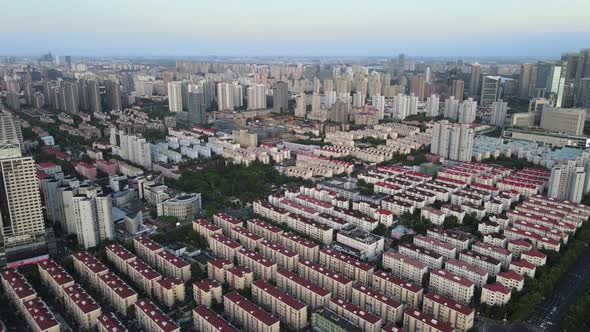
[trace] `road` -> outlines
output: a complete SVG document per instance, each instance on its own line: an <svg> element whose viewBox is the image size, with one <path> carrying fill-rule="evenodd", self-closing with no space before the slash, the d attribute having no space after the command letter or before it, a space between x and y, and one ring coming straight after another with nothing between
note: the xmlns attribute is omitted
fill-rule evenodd
<svg viewBox="0 0 590 332"><path fill-rule="evenodd" d="M481 319L476 319L476 325L481 332L560 332L559 323L562 317L570 306L576 301L578 295L581 295L590 281L590 248L586 248L586 250L581 254L573 268L560 279L552 294L545 299L536 309L531 318L525 322L508 322L505 324L489 320Z"/></svg>

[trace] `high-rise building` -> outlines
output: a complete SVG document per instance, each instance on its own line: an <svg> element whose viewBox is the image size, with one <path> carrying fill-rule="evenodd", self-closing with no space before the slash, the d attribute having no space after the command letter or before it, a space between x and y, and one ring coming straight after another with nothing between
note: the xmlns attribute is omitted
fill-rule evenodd
<svg viewBox="0 0 590 332"><path fill-rule="evenodd" d="M288 111L288 102L289 100L288 85L286 82L280 81L274 84L273 89L273 112L280 114Z"/></svg>
<svg viewBox="0 0 590 332"><path fill-rule="evenodd" d="M232 85L232 90L233 104L234 108L241 108L243 105L243 87L240 85L234 82Z"/></svg>
<svg viewBox="0 0 590 332"><path fill-rule="evenodd" d="M476 118L477 104L478 103L471 98L469 98L462 102L459 107L457 121L460 123L464 123L469 124L474 122Z"/></svg>
<svg viewBox="0 0 590 332"><path fill-rule="evenodd" d="M94 113L95 112L100 112L103 110L102 109L99 84L98 82L94 80L90 80L89 82L88 80L88 98L90 111Z"/></svg>
<svg viewBox="0 0 590 332"><path fill-rule="evenodd" d="M107 239L113 240L115 231L111 214L112 206L111 197L107 194L103 194L99 186L91 185L81 185L78 189L78 194L73 197L73 220L75 221L78 244L86 249L96 247L100 241Z"/></svg>
<svg viewBox="0 0 590 332"><path fill-rule="evenodd" d="M540 127L552 131L574 135L581 135L583 132L585 121L585 110L572 108L573 109L559 109L544 104L542 111Z"/></svg>
<svg viewBox="0 0 590 332"><path fill-rule="evenodd" d="M522 64L520 73L519 82L519 94L520 98L526 99L530 97L534 85L532 80L533 76L534 65L529 63L524 63L526 64Z"/></svg>
<svg viewBox="0 0 590 332"><path fill-rule="evenodd" d="M0 265L6 265L6 258L11 250L18 250L23 246L44 243L45 229L39 188L34 159L22 156L14 122L12 127L5 121L0 128L2 132L0 143L0 222L2 229L0 236ZM4 133L6 129L10 133Z"/></svg>
<svg viewBox="0 0 590 332"><path fill-rule="evenodd" d="M585 171L584 167L577 165L576 160L568 160L567 162L557 165L552 168L551 174L548 183L548 196L572 201L578 203L580 202L584 194L584 185L587 174Z"/></svg>
<svg viewBox="0 0 590 332"><path fill-rule="evenodd" d="M126 134L123 130L119 130L115 127L110 127L110 142L113 154L130 161L147 169L151 169L152 166L150 144L146 139L132 134Z"/></svg>
<svg viewBox="0 0 590 332"><path fill-rule="evenodd" d="M446 159L462 161L470 161L472 155L474 140L474 132L468 124L453 124L445 120L435 123L433 128L431 146L431 153Z"/></svg>
<svg viewBox="0 0 590 332"><path fill-rule="evenodd" d="M480 105L484 106L485 105L490 105L499 99L501 94L501 76L485 76L482 81L482 85L480 101Z"/></svg>
<svg viewBox="0 0 590 332"><path fill-rule="evenodd" d="M577 107L586 108L590 108L590 78L583 78L578 81L577 86L577 92L575 92L575 102Z"/></svg>
<svg viewBox="0 0 590 332"><path fill-rule="evenodd" d="M492 104L492 112L491 117L490 124L500 127L504 127L504 126L506 119L508 104L507 102L503 102L503 100L500 100L493 103Z"/></svg>
<svg viewBox="0 0 590 332"><path fill-rule="evenodd" d="M129 72L122 72L121 75L121 89L124 94L130 94L135 90L134 87L134 80L133 75Z"/></svg>
<svg viewBox="0 0 590 332"><path fill-rule="evenodd" d="M395 118L402 120L408 116L417 114L418 97L417 97L412 94L408 96L400 93L394 97L393 102L393 113Z"/></svg>
<svg viewBox="0 0 590 332"><path fill-rule="evenodd" d="M471 66L471 72L470 83L469 94L472 96L476 96L480 93L481 69L481 65L477 63L476 63Z"/></svg>
<svg viewBox="0 0 590 332"><path fill-rule="evenodd" d="M65 82L63 91L65 98L65 111L70 114L77 114L79 109L78 104L78 97L79 97L76 84L71 82Z"/></svg>
<svg viewBox="0 0 590 332"><path fill-rule="evenodd" d="M296 96L296 102L295 115L296 117L305 118L306 116L307 105L306 96L304 92L300 93Z"/></svg>
<svg viewBox="0 0 590 332"><path fill-rule="evenodd" d="M25 99L26 104L29 106L33 105L33 99L32 99L34 91L31 83L25 83L23 86L23 88Z"/></svg>
<svg viewBox="0 0 590 332"><path fill-rule="evenodd" d="M206 108L206 110L210 109L212 103L215 98L215 86L213 82L209 81L203 81L201 85L202 86L202 90L204 97L204 101Z"/></svg>
<svg viewBox="0 0 590 332"><path fill-rule="evenodd" d="M398 55L398 75L403 75L403 74L405 70L405 64L406 66L405 59L405 53L404 55L403 53Z"/></svg>
<svg viewBox="0 0 590 332"><path fill-rule="evenodd" d="M111 80L106 80L105 83L107 99L107 103L110 110L121 110L121 99L119 83L115 81Z"/></svg>
<svg viewBox="0 0 590 332"><path fill-rule="evenodd" d="M234 102L233 94L234 90L233 89L232 84L226 83L219 83L217 86L217 93L218 111L234 111L234 106L233 102Z"/></svg>
<svg viewBox="0 0 590 332"><path fill-rule="evenodd" d="M196 92L188 92L188 114L189 122L193 124L202 124L206 123L207 119L206 117L204 97L203 93L194 91Z"/></svg>
<svg viewBox="0 0 590 332"><path fill-rule="evenodd" d="M385 101L385 97L379 94L372 96L372 106L378 110L379 114L379 120L380 120L384 119Z"/></svg>
<svg viewBox="0 0 590 332"><path fill-rule="evenodd" d="M425 77L422 75L415 75L411 77L410 86L410 93L412 93L421 101L425 100L426 90L426 86Z"/></svg>
<svg viewBox="0 0 590 332"><path fill-rule="evenodd" d="M173 82L168 82L167 89L168 89L168 93L169 111L175 113L182 112L183 107L182 92L182 83L177 81Z"/></svg>
<svg viewBox="0 0 590 332"><path fill-rule="evenodd" d="M451 96L453 96L456 100L461 101L463 100L464 92L464 81L462 80L453 80L451 83Z"/></svg>
<svg viewBox="0 0 590 332"><path fill-rule="evenodd" d="M8 105L11 110L17 111L21 109L21 104L20 99L18 93L12 92L8 92L7 95L7 101Z"/></svg>
<svg viewBox="0 0 590 332"><path fill-rule="evenodd" d="M445 102L443 113L444 117L449 119L456 120L458 116L459 106L460 101L453 96L450 96Z"/></svg>
<svg viewBox="0 0 590 332"><path fill-rule="evenodd" d="M247 88L247 106L249 110L264 109L267 107L266 102L266 93L267 87L263 84L255 84L257 85L252 85Z"/></svg>
<svg viewBox="0 0 590 332"><path fill-rule="evenodd" d="M431 117L435 117L439 115L439 96L434 94L427 98L426 105L426 115Z"/></svg>

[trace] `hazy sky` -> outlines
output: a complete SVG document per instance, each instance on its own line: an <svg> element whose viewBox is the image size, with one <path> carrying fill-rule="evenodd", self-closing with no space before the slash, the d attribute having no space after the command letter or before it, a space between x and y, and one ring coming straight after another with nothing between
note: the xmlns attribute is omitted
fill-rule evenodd
<svg viewBox="0 0 590 332"><path fill-rule="evenodd" d="M353 0L264 0L159 0L0 0L0 54L18 54L35 55L48 51L61 55L170 55L187 56L216 55L390 55L402 52L416 56L484 56L527 56L531 55L552 56L590 46L590 0Z"/></svg>

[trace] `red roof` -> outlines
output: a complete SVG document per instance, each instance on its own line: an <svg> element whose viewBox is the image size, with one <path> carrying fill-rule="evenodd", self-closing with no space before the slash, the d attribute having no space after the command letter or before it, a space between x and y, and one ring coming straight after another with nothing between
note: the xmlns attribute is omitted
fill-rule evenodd
<svg viewBox="0 0 590 332"><path fill-rule="evenodd" d="M47 272L51 277L58 285L62 286L73 281L72 277L60 266L52 260L47 260L39 263L38 264L39 267Z"/></svg>
<svg viewBox="0 0 590 332"><path fill-rule="evenodd" d="M163 251L158 253L158 255L166 261L172 264L176 267L179 268L183 268L189 266L190 264L175 255L172 254L167 251Z"/></svg>
<svg viewBox="0 0 590 332"><path fill-rule="evenodd" d="M360 261L350 256L344 255L337 251L330 249L324 249L320 251L320 256L322 253L335 258L341 261L360 269L364 271L368 271L375 268L372 266L366 263Z"/></svg>
<svg viewBox="0 0 590 332"><path fill-rule="evenodd" d="M374 273L374 277L380 278L392 283L393 283L414 293L417 293L423 290L422 288L416 285L409 282L407 282L400 278L392 274L382 271L377 271Z"/></svg>
<svg viewBox="0 0 590 332"><path fill-rule="evenodd" d="M400 308L402 305L402 303L377 291L370 288L364 286L360 284L357 284L353 286L353 290L356 290L368 296L389 306L395 308Z"/></svg>
<svg viewBox="0 0 590 332"><path fill-rule="evenodd" d="M168 290L173 288L174 287L183 284L183 282L181 279L174 277L163 277L163 278L156 281L159 285Z"/></svg>
<svg viewBox="0 0 590 332"><path fill-rule="evenodd" d="M521 255L524 255L544 259L548 256L547 255L537 250L529 250L521 252Z"/></svg>
<svg viewBox="0 0 590 332"><path fill-rule="evenodd" d="M121 259L125 261L136 257L135 255L130 252L125 248L119 244L115 243L114 244L110 244L106 246L106 249L111 252L117 256Z"/></svg>
<svg viewBox="0 0 590 332"><path fill-rule="evenodd" d="M502 278L514 280L519 281L519 282L524 280L524 276L522 275L521 275L513 270L509 270L505 272L501 272L496 276L498 277L502 277Z"/></svg>
<svg viewBox="0 0 590 332"><path fill-rule="evenodd" d="M483 288L493 292L498 292L506 294L510 294L511 293L511 289L506 287L501 284L497 282L492 284L487 284L483 286Z"/></svg>
<svg viewBox="0 0 590 332"><path fill-rule="evenodd" d="M21 299L37 294L36 293L26 279L17 271L12 269L8 269L0 272L0 274L4 280L8 283L13 290L20 300Z"/></svg>
<svg viewBox="0 0 590 332"><path fill-rule="evenodd" d="M243 310L251 315L267 326L271 326L279 323L279 321L275 318L251 302L241 295L234 291L233 291L224 295L224 301L229 301L235 304Z"/></svg>
<svg viewBox="0 0 590 332"><path fill-rule="evenodd" d="M155 323L162 331L167 332L173 331L179 328L176 324L157 307L154 303L146 299L142 299L135 302L135 307L142 311L145 315Z"/></svg>
<svg viewBox="0 0 590 332"><path fill-rule="evenodd" d="M77 284L72 284L74 285L64 288L64 291L67 297L69 297L84 314L90 313L96 310L100 310L101 309L91 296L87 294L85 290L81 286Z"/></svg>
<svg viewBox="0 0 590 332"><path fill-rule="evenodd" d="M114 313L110 312L106 312L99 316L97 320L99 325L101 325L102 329L106 331L113 332L126 332L127 330L125 327L119 320L115 315Z"/></svg>
<svg viewBox="0 0 590 332"><path fill-rule="evenodd" d="M447 297L438 294L432 293L424 294L424 298L432 301L442 305L456 311L461 313L464 315L470 315L475 312L473 309Z"/></svg>
<svg viewBox="0 0 590 332"><path fill-rule="evenodd" d="M375 324L381 321L381 317L378 316L370 312L363 310L359 307L349 302L338 297L331 298L331 303L336 305L347 311L352 314L361 319L370 323L371 324Z"/></svg>
<svg viewBox="0 0 590 332"><path fill-rule="evenodd" d="M93 274L98 274L109 270L101 261L99 261L96 257L92 256L86 252L82 251L78 251L72 255L75 260L77 260L86 266Z"/></svg>
<svg viewBox="0 0 590 332"><path fill-rule="evenodd" d="M293 281L294 282L299 285L322 297L330 294L330 291L310 282L309 280L305 279L294 273L285 269L278 271L278 274Z"/></svg>
<svg viewBox="0 0 590 332"><path fill-rule="evenodd" d="M141 236L134 238L134 241L141 244L149 250L152 251L163 249L163 247L154 241L144 236Z"/></svg>
<svg viewBox="0 0 590 332"><path fill-rule="evenodd" d="M205 292L209 292L210 290L214 288L221 287L221 286L218 281L210 279L204 279L193 283L193 286Z"/></svg>
<svg viewBox="0 0 590 332"><path fill-rule="evenodd" d="M444 278L452 282L454 282L466 287L470 287L474 286L474 283L468 279L460 276L455 275L447 271L439 269L432 269L431 274L434 274Z"/></svg>
<svg viewBox="0 0 590 332"><path fill-rule="evenodd" d="M262 240L259 244L263 246L281 254L288 257L293 257L298 256L298 253L294 251L288 249L277 243L270 241L266 240Z"/></svg>
<svg viewBox="0 0 590 332"><path fill-rule="evenodd" d="M519 259L521 260L516 260L511 262L510 265L513 266L524 268L531 270L533 270L537 267L535 265L523 259Z"/></svg>
<svg viewBox="0 0 590 332"><path fill-rule="evenodd" d="M235 328L228 322L219 315L214 312L204 305L201 305L193 309L193 312L197 315L204 321L211 325L215 330L219 332L236 332L240 331Z"/></svg>
<svg viewBox="0 0 590 332"><path fill-rule="evenodd" d="M138 259L129 263L128 262L128 267L134 270L139 272L143 277L149 280L151 280L155 279L159 277L161 278L161 274L157 272L143 261Z"/></svg>
<svg viewBox="0 0 590 332"><path fill-rule="evenodd" d="M99 277L101 281L114 291L115 294L124 299L138 294L116 275L111 272L109 272Z"/></svg>
<svg viewBox="0 0 590 332"><path fill-rule="evenodd" d="M417 320L424 322L438 331L445 332L452 332L454 331L453 327L449 324L436 319L432 316L413 308L409 308L405 313L405 314L410 316Z"/></svg>
<svg viewBox="0 0 590 332"><path fill-rule="evenodd" d="M44 301L38 297L34 299L23 302L25 308L33 319L38 327L40 331L44 331L56 326L59 326L59 323Z"/></svg>
<svg viewBox="0 0 590 332"><path fill-rule="evenodd" d="M291 241L298 243L308 248L314 248L319 247L319 245L311 241L305 239L297 235L291 233L285 232L284 232L279 235L280 236L285 239Z"/></svg>
<svg viewBox="0 0 590 332"><path fill-rule="evenodd" d="M275 262L266 258L262 255L251 250L245 248L241 248L238 252L238 253L242 254L259 263L265 266L266 267L270 267L277 264Z"/></svg>
<svg viewBox="0 0 590 332"><path fill-rule="evenodd" d="M338 282L345 285L348 284L352 284L353 281L349 278L343 275L330 270L316 263L306 260L302 260L304 261L299 261L299 264L303 265L312 269L313 270Z"/></svg>
<svg viewBox="0 0 590 332"><path fill-rule="evenodd" d="M210 261L208 261L208 264L210 264L215 267L219 269L223 268L226 265L230 265L233 263L229 261L229 260L221 258L217 258L217 259Z"/></svg>
<svg viewBox="0 0 590 332"><path fill-rule="evenodd" d="M210 238L215 240L232 249L236 249L240 247L241 247L241 245L235 241L228 237L222 234L216 233L217 234L210 235Z"/></svg>

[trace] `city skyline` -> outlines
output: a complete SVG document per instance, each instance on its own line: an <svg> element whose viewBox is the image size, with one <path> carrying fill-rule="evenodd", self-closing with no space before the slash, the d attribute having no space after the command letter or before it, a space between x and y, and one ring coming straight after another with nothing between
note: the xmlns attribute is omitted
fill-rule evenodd
<svg viewBox="0 0 590 332"><path fill-rule="evenodd" d="M304 0L289 4L250 0L247 7L233 0L223 6L213 2L174 1L163 6L150 1L102 2L88 1L83 8L65 0L40 5L32 0L6 3L3 7L7 13L25 13L31 19L23 27L21 15L8 15L0 35L6 41L0 49L1 55L31 55L51 51L56 54L83 56L286 56L385 56L400 53L416 56L536 56L558 57L563 51L575 51L590 43L590 21L584 18L590 7L589 3L579 0L569 1L567 5L548 1L498 1L491 3L473 5L465 0L446 1L442 3L430 0L413 3L403 3L377 0L358 6L349 1L329 1L315 2Z"/></svg>

